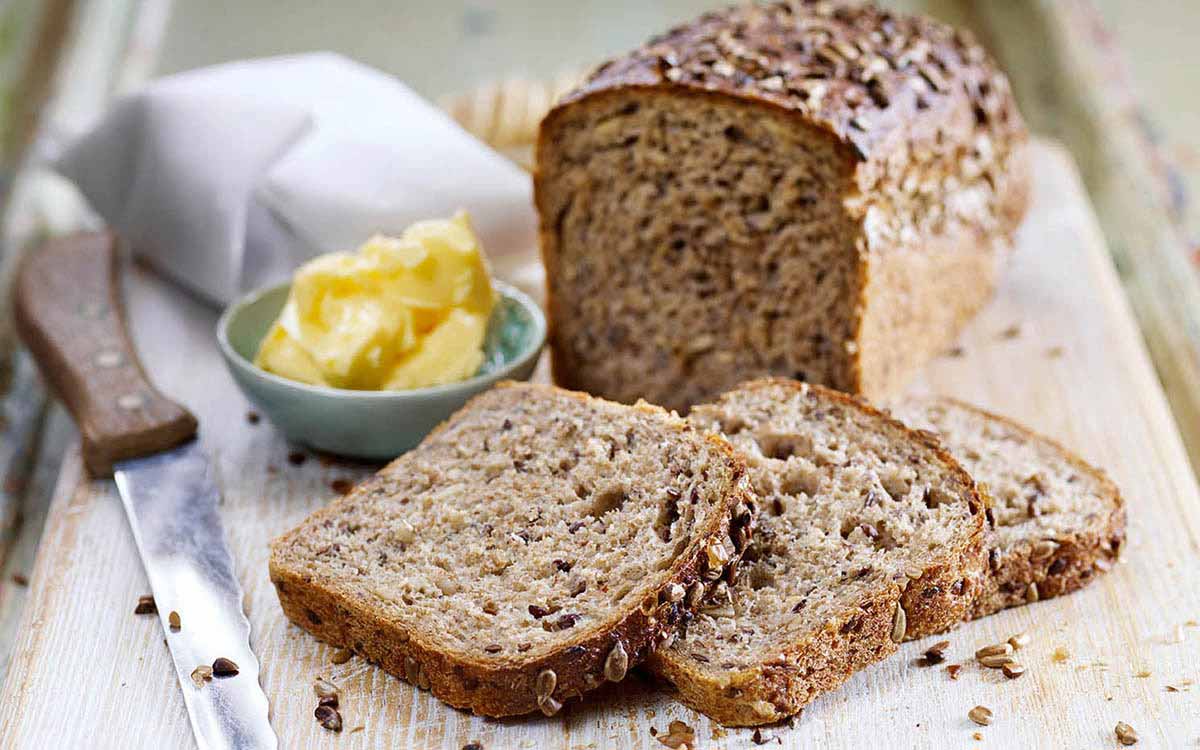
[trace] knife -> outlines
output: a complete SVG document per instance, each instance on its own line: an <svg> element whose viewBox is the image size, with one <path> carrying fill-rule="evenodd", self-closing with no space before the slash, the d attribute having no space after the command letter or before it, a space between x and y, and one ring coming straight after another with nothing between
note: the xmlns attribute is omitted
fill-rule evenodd
<svg viewBox="0 0 1200 750"><path fill-rule="evenodd" d="M44 378L78 423L84 464L94 478L114 476L154 597L196 739L201 750L274 749L279 743L270 725L268 701L259 683L259 664L249 645L250 626L241 606L243 597L217 509L219 495L196 437L197 421L191 413L156 390L145 375L128 337L123 307L118 294L116 239L111 233L87 233L51 240L27 256L18 271L14 289L14 319L17 332L38 363ZM232 661L238 671L232 675L193 680L196 667L211 667L219 657ZM224 663L217 673L231 671Z"/></svg>

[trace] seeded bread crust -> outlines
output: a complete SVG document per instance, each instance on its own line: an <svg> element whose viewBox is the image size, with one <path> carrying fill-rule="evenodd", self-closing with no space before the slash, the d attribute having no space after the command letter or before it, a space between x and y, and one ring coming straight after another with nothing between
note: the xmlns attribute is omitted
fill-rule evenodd
<svg viewBox="0 0 1200 750"><path fill-rule="evenodd" d="M1008 418L952 398L934 397L906 402L896 413L913 427L930 429L973 474L981 491L988 495L999 480L980 467L973 467L972 457L965 455L967 439L984 439L979 435L948 434L930 423L929 409L952 411L1005 428L1010 434L1052 453L1090 483L1090 490L1103 504L1104 510L1074 516L1066 528L1050 534L1035 524L1024 523L1021 537L1014 542L1003 543L995 533L995 523L989 525L988 553L989 565L971 614L973 620L1013 607L1070 593L1088 584L1100 573L1106 572L1118 559L1126 534L1126 510L1120 491L1103 470L1093 466L1060 444ZM1000 507L997 499L989 498L990 505Z"/></svg>
<svg viewBox="0 0 1200 750"><path fill-rule="evenodd" d="M740 6L702 16L601 67L546 115L539 132L535 186L543 258L547 271L552 366L556 382L628 403L640 397L680 410L732 387L746 376L783 374L878 399L897 393L927 359L946 347L991 295L1001 266L1030 198L1027 135L1006 79L971 36L925 18L900 15L864 3L795 2ZM685 138L720 117L736 149L748 142L764 143L764 155L728 167L717 145L707 167L735 210L714 212L695 185L709 186L656 138ZM780 252L817 264L817 292L841 297L822 325L798 321L803 311L774 308L763 300L782 293L808 298L809 287L776 289L778 276L761 258ZM627 332L631 321L664 314L664 302L723 294L705 314L680 310L687 324ZM823 165L804 177L806 198L841 215L810 217L811 204L786 200L791 174L780 166L808 159ZM839 257L803 258L819 226ZM601 267L606 254L631 270L625 274ZM814 145L799 150L781 133L786 129ZM683 242L681 260L661 248L673 242ZM575 274L590 259L597 265L582 282ZM691 267L708 263L715 280ZM730 260L711 260L723 244ZM710 233L722 233L723 241L705 244ZM651 295L655 303L648 313L641 302ZM705 143L722 140L719 126ZM800 230L800 242L782 236Z"/></svg>
<svg viewBox="0 0 1200 750"><path fill-rule="evenodd" d="M804 392L827 404L856 411L885 430L896 433L906 450L918 449L940 467L970 512L953 535L953 546L941 551L923 569L873 584L855 605L841 609L820 627L808 631L779 650L778 656L759 661L750 668L715 671L685 650L688 640L682 637L672 648L657 651L648 662L651 669L677 687L681 701L726 726L751 726L771 723L795 714L818 695L837 688L854 673L894 652L901 641L945 630L968 617L987 560L984 551L986 503L971 478L932 435L916 431L854 397L827 388L780 379L763 379L741 385L737 392ZM766 534L771 521L765 508L760 512L758 540ZM711 416L703 406L691 416L705 426ZM709 408L731 401L735 393L727 394ZM760 493L762 504L771 501Z"/></svg>
<svg viewBox="0 0 1200 750"><path fill-rule="evenodd" d="M367 498L385 484L384 475L419 458L423 447L436 439L496 391L478 396L431 434L417 449L396 461L347 495L311 515L302 525L273 541L269 571L286 617L322 641L349 650L453 706L496 718L540 710L547 715L557 712L562 704L610 680L621 680L627 670L673 639L678 626L716 582L733 578L741 551L751 537L756 509L744 466L726 441L714 434L701 435L680 418L648 404L619 408L660 421L676 440L707 442L721 458L709 467L726 478L724 496L711 499L718 506L705 527L698 530L664 575L662 584L627 611L613 611L607 622L560 643L551 651L522 658L517 653L498 658L479 658L439 646L439 633L390 618L340 576L315 574L300 563L291 549L297 540L328 521L335 522L344 509ZM496 389L523 389L529 398L545 400L545 409L553 409L555 398L572 398L584 404L612 405L587 395L545 386L505 383Z"/></svg>

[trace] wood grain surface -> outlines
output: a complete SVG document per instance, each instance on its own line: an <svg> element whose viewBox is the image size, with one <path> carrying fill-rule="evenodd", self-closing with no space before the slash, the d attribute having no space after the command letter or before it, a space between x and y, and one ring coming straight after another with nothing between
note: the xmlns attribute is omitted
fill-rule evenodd
<svg viewBox="0 0 1200 750"><path fill-rule="evenodd" d="M965 665L953 682L943 666L922 668L914 661L935 638L912 644L807 707L795 726L763 730L787 747L972 747L978 731L987 747L1116 747L1113 726L1123 720L1140 732L1142 747L1192 747L1200 735L1200 494L1075 172L1061 148L1042 142L1037 145L1036 201L1001 292L963 337L963 356L939 358L916 387L954 394L1024 421L1107 468L1129 499L1131 528L1124 562L1089 588L1068 598L1042 602L968 624L949 634L948 662ZM153 379L196 412L224 493L223 511L245 597L282 748L460 748L473 740L488 748L653 748L674 718L695 727L700 748L751 747L751 731L718 729L636 675L551 719L492 721L457 712L359 660L333 665L331 651L285 621L266 574L267 541L333 496L331 481L364 477L372 467L319 458L289 445L265 422L250 424L246 404L221 365L212 335L215 314L137 268L126 284L136 340ZM8 747L187 748L193 743L157 618L133 616L134 603L148 589L112 483L83 480L77 450L66 460L33 576L30 598L0 701L0 743ZM1020 654L1029 672L1014 681L970 663L975 648L1027 630L1033 641ZM321 675L340 685L345 728L339 737L317 726L312 681ZM980 728L966 717L975 704L992 708L993 724Z"/></svg>

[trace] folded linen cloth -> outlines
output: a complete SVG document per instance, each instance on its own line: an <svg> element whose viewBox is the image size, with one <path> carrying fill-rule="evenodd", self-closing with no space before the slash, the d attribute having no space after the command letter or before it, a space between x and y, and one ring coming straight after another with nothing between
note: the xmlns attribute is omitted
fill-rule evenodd
<svg viewBox="0 0 1200 750"><path fill-rule="evenodd" d="M468 210L488 255L502 266L517 267L515 260L531 258L536 249L536 222L528 174L465 132L441 111L391 77L329 52L222 64L160 79L116 103L99 124L54 159L54 168L77 184L94 208L153 268L212 302L224 305L254 287L285 279L298 264L318 253L355 248L374 233L398 234L413 221L452 215L459 207Z"/></svg>

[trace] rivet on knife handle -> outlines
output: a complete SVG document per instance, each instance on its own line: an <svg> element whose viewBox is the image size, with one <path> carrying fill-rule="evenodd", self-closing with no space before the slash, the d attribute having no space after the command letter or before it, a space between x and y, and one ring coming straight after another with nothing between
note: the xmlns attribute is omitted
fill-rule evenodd
<svg viewBox="0 0 1200 750"><path fill-rule="evenodd" d="M149 383L126 333L124 312L117 290L115 238L110 232L76 234L51 240L27 255L18 272L14 292L14 319L19 336L37 360L44 376L75 418L81 433L84 463L94 476L110 476L114 462L166 450L195 436L197 421L185 408L162 395Z"/></svg>

